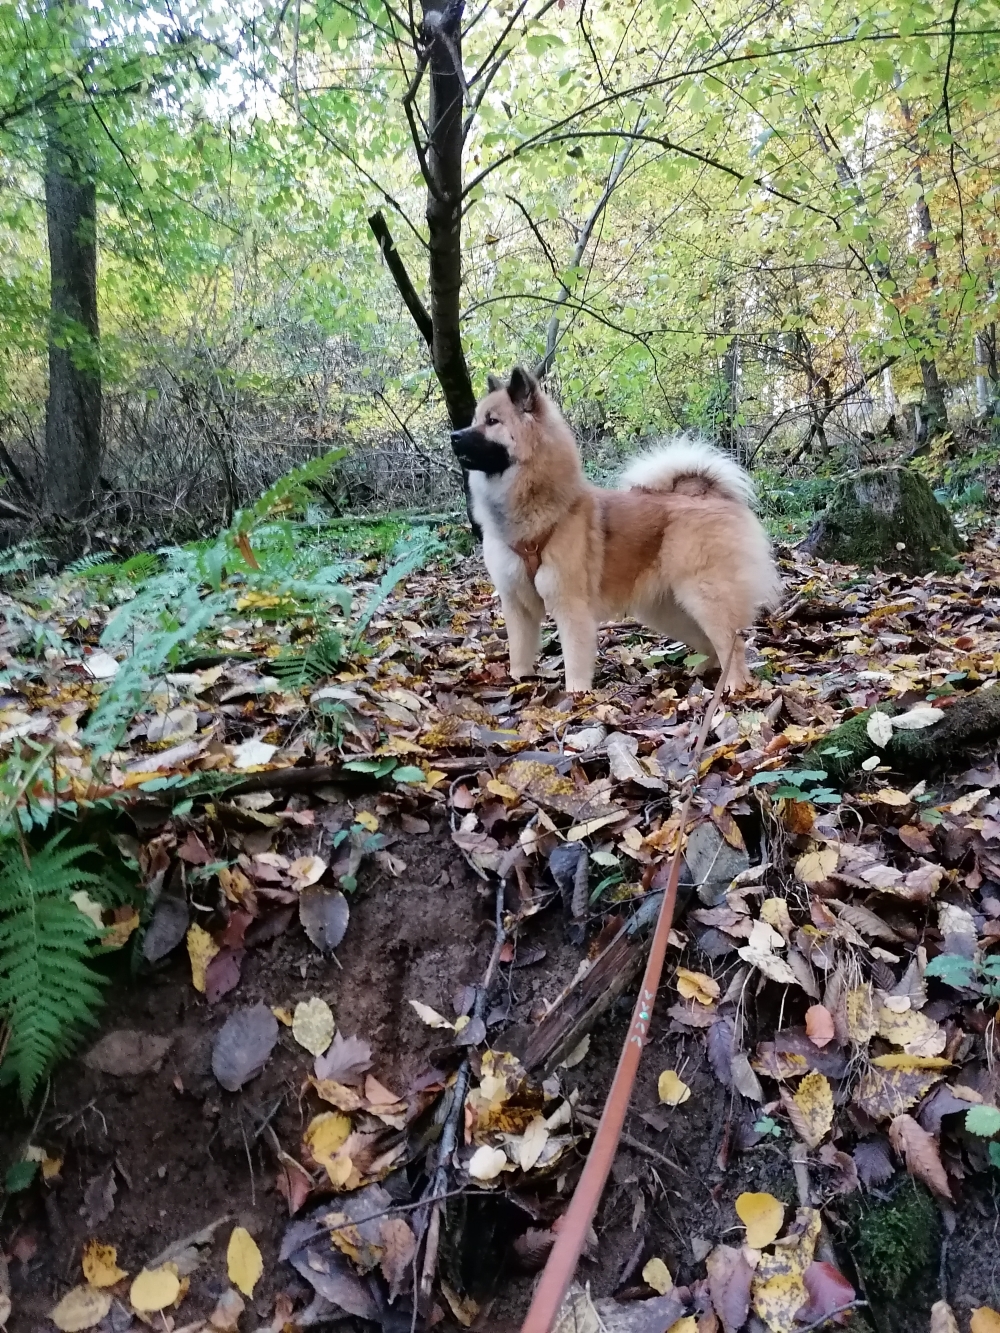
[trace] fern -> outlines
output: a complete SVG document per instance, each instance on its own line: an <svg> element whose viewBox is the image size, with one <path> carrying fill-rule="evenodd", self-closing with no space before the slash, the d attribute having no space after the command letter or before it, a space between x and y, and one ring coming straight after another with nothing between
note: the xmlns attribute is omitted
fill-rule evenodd
<svg viewBox="0 0 1000 1333"><path fill-rule="evenodd" d="M115 557L113 552L105 551L98 551L82 556L66 565L62 571L62 575L67 578L75 578L89 575L98 570L106 570L108 566L115 563Z"/></svg>
<svg viewBox="0 0 1000 1333"><path fill-rule="evenodd" d="M355 627L351 643L352 649L356 649L369 622L392 593L395 587L429 559L443 549L443 544L431 531L423 530L410 535L410 539L399 541L392 554L397 557L393 564L388 568L366 604Z"/></svg>
<svg viewBox="0 0 1000 1333"><path fill-rule="evenodd" d="M270 660L268 667L286 691L300 690L334 674L343 659L343 643L341 635L330 630L313 643L303 652L286 652Z"/></svg>
<svg viewBox="0 0 1000 1333"><path fill-rule="evenodd" d="M100 936L93 922L70 900L71 892L84 887L100 892L101 878L79 867L80 858L95 849L89 846L63 846L64 832L27 860L16 840L8 836L0 845L0 1011L10 1035L0 1075L0 1083L16 1082L25 1105L52 1063L72 1046L82 1027L93 1025L101 1000L102 978L88 965Z"/></svg>
<svg viewBox="0 0 1000 1333"><path fill-rule="evenodd" d="M301 507L309 500L309 488L326 478L332 467L349 452L346 448L332 450L290 470L282 476L248 509L240 512L235 518L231 529L232 533L245 532L254 523L271 517L275 512L293 507Z"/></svg>

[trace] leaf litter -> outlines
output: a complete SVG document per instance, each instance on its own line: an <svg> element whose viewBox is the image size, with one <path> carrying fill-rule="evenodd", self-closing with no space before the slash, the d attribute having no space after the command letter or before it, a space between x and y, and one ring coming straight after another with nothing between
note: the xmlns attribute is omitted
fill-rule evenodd
<svg viewBox="0 0 1000 1333"><path fill-rule="evenodd" d="M880 1187L904 1169L944 1202L991 1168L1000 1127L989 1022L1000 992L993 956L1000 930L1000 776L990 738L909 771L900 756L989 694L1000 659L991 601L1000 560L981 542L960 574L911 580L877 573L864 579L793 553L783 559L789 620L771 619L755 636L764 678L720 711L703 763L688 866L699 865L698 905L677 921L664 1007L667 1035L706 1053L706 1068L748 1111L728 1120L723 1155L741 1154L750 1172L759 1144L806 1146L810 1177L849 1192ZM598 688L583 702L560 695L557 663L543 659L540 682L512 687L505 675L496 606L482 579L459 591L434 572L408 576L367 627L364 649L326 687L284 692L268 669L269 629L248 619L226 639L221 663L163 677L153 715L138 713L110 765L101 765L61 724L74 700L113 690L118 677L95 651L82 685L71 659L54 670L77 691L34 693L31 706L50 731L56 784L70 793L153 807L159 783L185 797L186 811L143 819L129 853L147 893L140 952L158 966L186 942L196 1003L236 1002L214 1029L210 1068L231 1095L253 1084L279 1047L281 995L242 998L249 959L298 927L319 956L350 948L359 875L386 893L405 891L407 838L426 837L440 813L451 821L453 853L489 888L503 876L509 978L547 913L564 912L579 964L520 1025L543 1029L553 1002L571 1003L623 921L638 918L679 835L671 795L683 771L707 692L638 628L606 632ZM365 1036L343 1036L309 992L290 1009L294 1039L316 1059L302 1086L313 1103L303 1142L278 1144L293 1234L321 1189L359 1200L425 1151L411 1126L446 1106L455 1069L473 1053L455 1183L525 1191L559 1211L588 1132L573 1108L587 1087L587 1032L560 1053L556 1081L503 1045L510 1018L465 1012L446 1018L447 993L409 1001L428 1028L428 1073L394 1092L391 1064L375 1065ZM731 1217L747 1225L747 1249L719 1240L680 1297L678 1320L712 1309L728 1333L744 1325L750 1308L776 1333L834 1310L851 1285L817 1250L821 1212L802 1203L792 1223L774 1195L745 1189ZM323 1253L307 1238L288 1252L296 1269L326 1302L367 1319L378 1307L354 1274L379 1273L386 1301L412 1301L407 1267L426 1234L426 1217L399 1215L389 1194L366 1261L355 1243ZM118 1077L154 1077L170 1051L123 1033L117 1053L93 1048L91 1068ZM665 1069L659 1101L680 1126L711 1085ZM139 1301L182 1296L177 1274L140 1272ZM337 740L322 739L317 709L340 708ZM449 609L443 633L422 609L441 597ZM550 858L574 851L564 884ZM451 1310L467 1299L449 1280ZM734 874L712 878L731 855Z"/></svg>

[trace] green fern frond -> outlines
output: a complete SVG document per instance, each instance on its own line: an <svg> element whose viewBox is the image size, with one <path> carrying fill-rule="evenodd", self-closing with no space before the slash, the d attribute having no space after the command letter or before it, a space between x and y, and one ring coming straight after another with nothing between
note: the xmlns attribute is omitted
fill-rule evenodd
<svg viewBox="0 0 1000 1333"><path fill-rule="evenodd" d="M300 690L332 675L339 669L343 656L343 643L341 635L334 631L328 631L303 652L282 654L270 660L268 669L276 676L285 691Z"/></svg>
<svg viewBox="0 0 1000 1333"><path fill-rule="evenodd" d="M98 551L82 556L66 565L62 571L63 577L72 578L84 576L92 573L97 570L104 570L115 561L115 553L108 551Z"/></svg>
<svg viewBox="0 0 1000 1333"><path fill-rule="evenodd" d="M100 892L101 879L77 864L93 847L62 845L65 834L60 834L26 861L17 842L9 838L0 844L0 1015L11 1033L0 1075L0 1083L17 1082L22 1100L26 1105L37 1085L56 1059L72 1046L81 1028L93 1024L102 999L102 978L88 965L100 936L92 921L69 899L74 890L85 887Z"/></svg>
<svg viewBox="0 0 1000 1333"><path fill-rule="evenodd" d="M309 498L309 487L326 478L332 467L348 453L345 447L328 452L292 469L277 480L254 504L251 508L237 515L232 527L233 532L246 531L249 524L266 519L281 507L286 507L290 504L301 507Z"/></svg>

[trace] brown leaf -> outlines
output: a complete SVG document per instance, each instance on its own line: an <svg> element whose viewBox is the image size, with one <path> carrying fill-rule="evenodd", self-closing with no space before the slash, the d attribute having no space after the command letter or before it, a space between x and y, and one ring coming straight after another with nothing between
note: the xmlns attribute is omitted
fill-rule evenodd
<svg viewBox="0 0 1000 1333"><path fill-rule="evenodd" d="M212 1069L219 1083L233 1093L261 1072L278 1038L278 1022L268 1007L261 1002L257 1005L233 1011L216 1037L212 1055Z"/></svg>
<svg viewBox="0 0 1000 1333"><path fill-rule="evenodd" d="M854 1150L853 1157L860 1178L866 1186L877 1186L885 1183L896 1173L891 1159L888 1145L885 1140L880 1138L858 1142Z"/></svg>
<svg viewBox="0 0 1000 1333"><path fill-rule="evenodd" d="M114 1166L110 1166L102 1173L89 1182L84 1193L83 1205L78 1211L84 1219L87 1230L92 1232L111 1215L115 1206L114 1196L117 1191Z"/></svg>
<svg viewBox="0 0 1000 1333"><path fill-rule="evenodd" d="M921 827L907 824L896 830L898 837L910 850L919 855L924 856L933 854L934 846L926 830Z"/></svg>
<svg viewBox="0 0 1000 1333"><path fill-rule="evenodd" d="M821 1004L817 1004L810 1007L806 1013L806 1033L810 1040L816 1047L821 1049L830 1043L835 1037L835 1028L833 1015Z"/></svg>
<svg viewBox="0 0 1000 1333"><path fill-rule="evenodd" d="M744 1249L720 1244L706 1258L710 1294L714 1308L722 1322L725 1333L737 1333L743 1326L749 1313L751 1285L755 1268L747 1261Z"/></svg>
<svg viewBox="0 0 1000 1333"><path fill-rule="evenodd" d="M513 1250L525 1272L537 1272L542 1269L555 1242L555 1236L552 1231L536 1228L530 1228L513 1242Z"/></svg>
<svg viewBox="0 0 1000 1333"><path fill-rule="evenodd" d="M809 1301L796 1312L796 1319L799 1323L806 1324L826 1319L831 1323L846 1324L850 1318L849 1312L844 1312L831 1319L832 1313L853 1302L857 1293L844 1276L830 1263L814 1260L805 1271L802 1279L809 1296Z"/></svg>
<svg viewBox="0 0 1000 1333"><path fill-rule="evenodd" d="M941 1159L937 1142L913 1117L904 1114L896 1116L890 1124L889 1133L890 1142L898 1155L904 1158L908 1172L925 1183L932 1192L945 1199L952 1200L951 1187Z"/></svg>
<svg viewBox="0 0 1000 1333"><path fill-rule="evenodd" d="M839 1150L832 1144L823 1144L819 1152L819 1159L822 1164L831 1168L834 1173L830 1181L830 1186L836 1193L848 1194L859 1188L859 1173L854 1158L847 1153Z"/></svg>
<svg viewBox="0 0 1000 1333"><path fill-rule="evenodd" d="M931 1316L929 1333L959 1333L959 1326L950 1305L946 1301L940 1300L933 1304L931 1311Z"/></svg>
<svg viewBox="0 0 1000 1333"><path fill-rule="evenodd" d="M338 1029L329 1048L323 1055L316 1058L314 1069L317 1078L345 1084L359 1083L362 1076L372 1063L370 1043L355 1036L346 1037Z"/></svg>
<svg viewBox="0 0 1000 1333"><path fill-rule="evenodd" d="M382 1272L390 1288L390 1303L396 1299L410 1276L410 1268L416 1246L416 1240L410 1227L402 1217L386 1217L381 1220L381 1236L383 1247L381 1262Z"/></svg>
<svg viewBox="0 0 1000 1333"><path fill-rule="evenodd" d="M350 912L346 897L339 889L328 889L318 885L311 885L299 894L299 918L305 932L312 943L323 952L333 951L341 942L348 927Z"/></svg>
<svg viewBox="0 0 1000 1333"><path fill-rule="evenodd" d="M875 1120L886 1120L898 1115L912 1107L937 1083L943 1079L945 1073L939 1069L886 1069L874 1066L865 1071L854 1094L854 1102Z"/></svg>
<svg viewBox="0 0 1000 1333"><path fill-rule="evenodd" d="M211 958L205 972L205 996L208 1003L213 1004L236 987L240 980L245 951L241 948L237 949L223 948Z"/></svg>
<svg viewBox="0 0 1000 1333"><path fill-rule="evenodd" d="M137 1030L121 1029L107 1034L83 1056L83 1063L92 1069L117 1077L126 1077L147 1074L158 1067L173 1043L173 1036L163 1037Z"/></svg>

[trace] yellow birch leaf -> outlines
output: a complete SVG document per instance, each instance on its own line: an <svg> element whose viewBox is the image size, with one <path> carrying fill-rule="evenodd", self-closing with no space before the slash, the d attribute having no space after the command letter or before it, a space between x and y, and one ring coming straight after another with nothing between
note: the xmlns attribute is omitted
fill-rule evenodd
<svg viewBox="0 0 1000 1333"><path fill-rule="evenodd" d="M263 1273L263 1261L259 1248L250 1233L244 1227L238 1226L232 1230L227 1250L227 1269L230 1282L247 1297L252 1297L254 1288Z"/></svg>
<svg viewBox="0 0 1000 1333"><path fill-rule="evenodd" d="M111 1293L86 1285L80 1285L68 1291L50 1313L49 1317L62 1333L79 1333L100 1323L110 1311L112 1300Z"/></svg>
<svg viewBox="0 0 1000 1333"><path fill-rule="evenodd" d="M848 990L845 1001L847 1028L851 1041L859 1045L866 1045L877 1032L877 1026L871 986L866 984Z"/></svg>
<svg viewBox="0 0 1000 1333"><path fill-rule="evenodd" d="M647 1262L642 1271L642 1277L646 1284L659 1294L664 1295L671 1290L674 1284L666 1264L662 1259L655 1257Z"/></svg>
<svg viewBox="0 0 1000 1333"><path fill-rule="evenodd" d="M173 1304L181 1293L180 1279L172 1267L165 1265L152 1270L143 1269L135 1278L130 1289L129 1300L135 1310L144 1313L154 1313L160 1311Z"/></svg>
<svg viewBox="0 0 1000 1333"><path fill-rule="evenodd" d="M794 928L789 912L786 900L778 897L772 897L764 900L761 905L760 918L777 931L787 941Z"/></svg>
<svg viewBox="0 0 1000 1333"><path fill-rule="evenodd" d="M507 801L512 801L516 802L520 799L519 794L511 787L507 784L497 779L490 779L487 783L487 790L492 794L498 796Z"/></svg>
<svg viewBox="0 0 1000 1333"><path fill-rule="evenodd" d="M970 1333L1000 1333L1000 1315L990 1307L978 1307L972 1310L970 1329Z"/></svg>
<svg viewBox="0 0 1000 1333"><path fill-rule="evenodd" d="M901 1047L908 1056L939 1056L948 1042L945 1029L922 1013L911 1009L898 1014L886 1005L881 1005L877 1010L876 1018L878 1035L895 1045Z"/></svg>
<svg viewBox="0 0 1000 1333"><path fill-rule="evenodd" d="M893 1053L873 1058L871 1063L882 1069L909 1071L924 1070L943 1070L951 1067L953 1062L941 1056L919 1056L902 1053Z"/></svg>
<svg viewBox="0 0 1000 1333"><path fill-rule="evenodd" d="M797 1326L796 1315L809 1297L802 1277L813 1260L821 1225L820 1211L810 1208L799 1208L789 1234L775 1244L773 1253L762 1254L753 1277L751 1290L754 1310L772 1333L792 1333Z"/></svg>
<svg viewBox="0 0 1000 1333"><path fill-rule="evenodd" d="M885 788L873 794L872 800L881 803L896 807L902 807L910 804L910 799L904 792L891 788Z"/></svg>
<svg viewBox="0 0 1000 1333"><path fill-rule="evenodd" d="M837 849L833 847L823 847L816 851L807 853L796 860L794 868L795 875L804 884L818 883L828 878L837 868L839 857Z"/></svg>
<svg viewBox="0 0 1000 1333"><path fill-rule="evenodd" d="M795 1128L809 1148L817 1148L832 1128L834 1113L833 1093L828 1080L822 1073L812 1072L803 1078L791 1099L799 1114L795 1118Z"/></svg>
<svg viewBox="0 0 1000 1333"><path fill-rule="evenodd" d="M658 1081L658 1093L661 1103L672 1106L679 1106L688 1100L691 1095L691 1088L672 1070L664 1070L660 1075Z"/></svg>
<svg viewBox="0 0 1000 1333"><path fill-rule="evenodd" d="M759 1250L773 1243L781 1230L784 1219L784 1207L780 1201L769 1193L756 1193L744 1192L739 1195L735 1202L736 1213L746 1228L746 1242L751 1248Z"/></svg>
<svg viewBox="0 0 1000 1333"><path fill-rule="evenodd" d="M694 972L679 966L676 971L677 986L682 999L693 999L705 1006L710 1006L720 996L720 986L714 979L702 973Z"/></svg>
<svg viewBox="0 0 1000 1333"><path fill-rule="evenodd" d="M191 968L193 986L200 994L206 991L206 974L207 966L219 951L219 947L208 932L195 922L188 929L186 939Z"/></svg>
<svg viewBox="0 0 1000 1333"><path fill-rule="evenodd" d="M100 1288L112 1286L127 1276L126 1272L117 1267L116 1247L108 1245L103 1245L95 1239L91 1239L85 1246L82 1257L82 1271L88 1283L92 1286Z"/></svg>
<svg viewBox="0 0 1000 1333"><path fill-rule="evenodd" d="M119 921L112 922L105 930L101 946L109 950L122 948L140 924L140 917L137 910L132 909L126 917Z"/></svg>
<svg viewBox="0 0 1000 1333"><path fill-rule="evenodd" d="M361 811L356 814L354 818L356 823L367 829L371 833L377 832L379 827L379 820L375 815L367 811Z"/></svg>
<svg viewBox="0 0 1000 1333"><path fill-rule="evenodd" d="M303 1144L313 1159L320 1165L326 1168L333 1180L332 1163L337 1152L346 1142L351 1132L351 1121L347 1115L335 1112L323 1112L312 1118L303 1135Z"/></svg>

